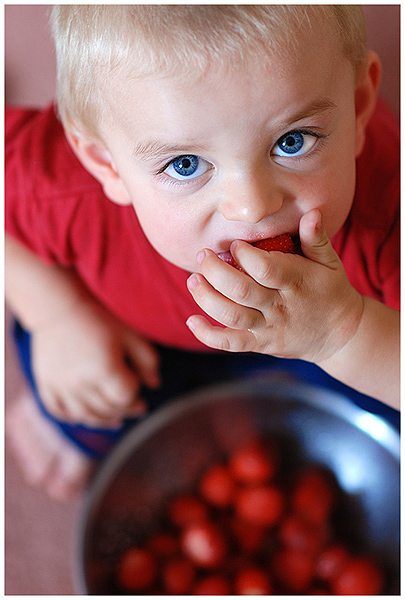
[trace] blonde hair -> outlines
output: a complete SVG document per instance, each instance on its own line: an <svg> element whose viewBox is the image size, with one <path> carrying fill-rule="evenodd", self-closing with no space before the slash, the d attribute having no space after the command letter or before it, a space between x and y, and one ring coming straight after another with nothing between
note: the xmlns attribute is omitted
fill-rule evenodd
<svg viewBox="0 0 405 600"><path fill-rule="evenodd" d="M323 27L328 26L340 45L344 56L351 61L357 73L364 61L366 51L363 13L360 6L350 5L56 5L52 10L51 23L56 52L57 70L57 98L59 114L64 126L71 130L77 127L83 132L99 135L100 122L108 118L104 109L106 95L117 77L142 77L152 73L164 76L200 74L219 61L232 67L244 63L251 58L276 53L285 54L286 48L294 48L299 41L300 31L316 23Z"/></svg>

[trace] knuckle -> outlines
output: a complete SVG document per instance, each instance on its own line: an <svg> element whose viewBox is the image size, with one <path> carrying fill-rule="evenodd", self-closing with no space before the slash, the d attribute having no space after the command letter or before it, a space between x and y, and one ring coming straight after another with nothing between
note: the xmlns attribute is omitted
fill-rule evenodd
<svg viewBox="0 0 405 600"><path fill-rule="evenodd" d="M258 281L265 284L273 281L276 274L274 265L273 264L269 257L266 256L259 261L256 268L256 277Z"/></svg>
<svg viewBox="0 0 405 600"><path fill-rule="evenodd" d="M224 331L223 335L220 341L220 346L218 346L218 349L236 353L249 351L251 349L250 344L246 337L238 332L235 336L232 331Z"/></svg>
<svg viewBox="0 0 405 600"><path fill-rule="evenodd" d="M89 413L95 418L104 420L111 418L115 414L116 410L107 402L106 402L104 398L100 398L100 401L96 404L93 403L90 407Z"/></svg>
<svg viewBox="0 0 405 600"><path fill-rule="evenodd" d="M109 398L111 402L118 406L124 407L128 405L132 400L138 386L132 384L123 377L115 376L108 379L104 384L104 394Z"/></svg>
<svg viewBox="0 0 405 600"><path fill-rule="evenodd" d="M231 346L229 338L225 335L217 340L215 347L219 350L229 351L231 350Z"/></svg>
<svg viewBox="0 0 405 600"><path fill-rule="evenodd" d="M209 346L218 350L231 351L231 345L227 329L219 327L215 327L210 330L205 331L204 333L199 336L200 341L201 341Z"/></svg>
<svg viewBox="0 0 405 600"><path fill-rule="evenodd" d="M236 329L240 329L245 328L245 322L244 315L240 311L233 307L229 307L223 311L221 321L229 327Z"/></svg>
<svg viewBox="0 0 405 600"><path fill-rule="evenodd" d="M245 278L235 283L231 294L233 298L237 301L243 304L249 300L251 296L251 283Z"/></svg>
<svg viewBox="0 0 405 600"><path fill-rule="evenodd" d="M66 410L63 404L51 390L45 387L45 388L38 387L40 397L44 406L49 413L56 418L63 419L66 415Z"/></svg>
<svg viewBox="0 0 405 600"><path fill-rule="evenodd" d="M43 403L50 415L58 420L64 421L68 418L69 414L68 410L61 408L63 407L56 406L43 400Z"/></svg>
<svg viewBox="0 0 405 600"><path fill-rule="evenodd" d="M249 351L251 349L251 343L247 343L247 331L239 331L228 327L212 326L204 326L201 322L194 332L199 341L212 348L228 352L238 352Z"/></svg>
<svg viewBox="0 0 405 600"><path fill-rule="evenodd" d="M318 237L313 244L314 248L321 249L325 248L325 247L329 246L329 240L326 234L326 232L323 232L322 236Z"/></svg>

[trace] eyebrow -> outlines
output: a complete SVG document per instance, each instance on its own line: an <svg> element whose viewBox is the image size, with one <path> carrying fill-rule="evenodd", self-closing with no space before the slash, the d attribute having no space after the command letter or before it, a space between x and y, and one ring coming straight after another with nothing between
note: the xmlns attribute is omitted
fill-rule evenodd
<svg viewBox="0 0 405 600"><path fill-rule="evenodd" d="M305 118L308 118L312 116L332 110L337 108L337 106L334 102L327 98L322 98L312 102L292 116L292 118L288 120L288 124L292 124Z"/></svg>
<svg viewBox="0 0 405 600"><path fill-rule="evenodd" d="M206 148L192 141L181 145L183 146L166 144L156 141L140 141L135 147L132 152L132 156L136 158L140 158L144 160L149 161L160 159L163 156L174 156L184 154L190 154L189 150L186 151L185 148L192 148L193 153L203 153L206 149Z"/></svg>

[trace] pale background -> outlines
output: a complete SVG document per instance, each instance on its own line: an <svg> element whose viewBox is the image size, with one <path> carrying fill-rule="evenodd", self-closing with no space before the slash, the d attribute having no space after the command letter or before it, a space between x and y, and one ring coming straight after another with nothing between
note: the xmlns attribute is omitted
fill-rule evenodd
<svg viewBox="0 0 405 600"><path fill-rule="evenodd" d="M22 480L11 455L6 450L5 474L6 478L5 501L6 512L5 533L6 537L5 554L5 583L7 595L29 594L34 595L68 595L76 593L71 570L76 556L75 544L78 518L83 498L61 504L48 500L41 491L28 488ZM54 55L47 24L49 5L5 5L5 46L6 100L8 104L42 107L52 100L54 93ZM399 117L399 5L364 5L368 35L368 46L379 53L384 67L381 94ZM7 321L5 357L6 363L6 405L10 404L25 388L16 360L14 348L9 340L9 321Z"/></svg>

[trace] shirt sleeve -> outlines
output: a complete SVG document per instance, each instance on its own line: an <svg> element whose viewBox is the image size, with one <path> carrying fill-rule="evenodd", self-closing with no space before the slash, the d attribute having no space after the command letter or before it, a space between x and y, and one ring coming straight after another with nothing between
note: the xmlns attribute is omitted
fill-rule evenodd
<svg viewBox="0 0 405 600"><path fill-rule="evenodd" d="M6 114L5 188L5 231L47 263L70 267L74 266L76 257L71 238L71 227L75 220L80 203L90 189L94 188L95 181L85 171L69 147L60 124L57 120L53 106L43 111L28 111L17 109L7 109Z"/></svg>
<svg viewBox="0 0 405 600"><path fill-rule="evenodd" d="M54 262L50 253L47 249L40 225L45 223L46 219L40 202L37 201L37 194L41 194L41 183L33 180L38 162L36 140L36 128L41 119L39 111L32 111L10 108L6 110L5 131L6 135L5 158L5 231L48 263Z"/></svg>

